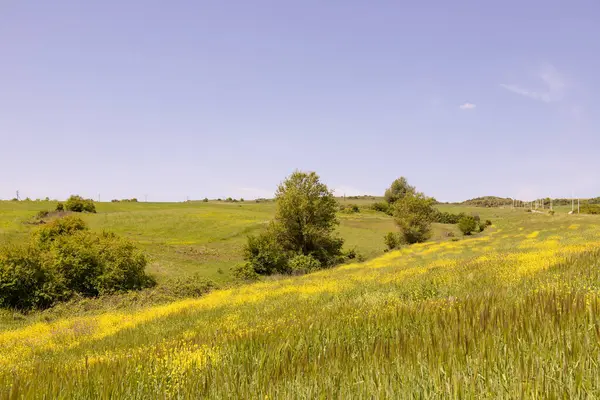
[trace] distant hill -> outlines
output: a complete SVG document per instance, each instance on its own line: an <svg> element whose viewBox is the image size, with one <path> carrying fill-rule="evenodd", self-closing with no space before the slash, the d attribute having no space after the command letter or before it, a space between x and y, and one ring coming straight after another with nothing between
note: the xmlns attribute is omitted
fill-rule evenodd
<svg viewBox="0 0 600 400"><path fill-rule="evenodd" d="M513 198L505 198L494 196L486 196L482 197L479 197L467 200L459 204L471 206L484 207L493 207L508 206L512 206L513 202Z"/></svg>

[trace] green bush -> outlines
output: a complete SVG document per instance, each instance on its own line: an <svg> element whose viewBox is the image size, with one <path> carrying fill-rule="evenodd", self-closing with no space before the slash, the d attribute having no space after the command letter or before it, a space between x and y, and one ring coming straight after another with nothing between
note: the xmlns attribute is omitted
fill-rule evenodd
<svg viewBox="0 0 600 400"><path fill-rule="evenodd" d="M259 279L259 274L255 270L251 263L244 263L246 264L241 264L234 267L232 272L234 277L238 280L247 281L254 281Z"/></svg>
<svg viewBox="0 0 600 400"><path fill-rule="evenodd" d="M249 236L247 243L244 249L244 258L256 273L262 275L269 275L275 273L286 273L288 270L288 255L284 249L278 241L273 227L270 227L267 231L257 236Z"/></svg>
<svg viewBox="0 0 600 400"><path fill-rule="evenodd" d="M445 224L457 224L460 220L461 218L465 216L466 215L462 212L458 214L453 214L448 212L444 212L436 211L434 214L433 218L433 222L435 222Z"/></svg>
<svg viewBox="0 0 600 400"><path fill-rule="evenodd" d="M74 233L88 229L86 223L81 218L74 216L67 216L63 218L56 219L40 227L33 233L33 237L35 240L37 245L41 247L46 247L55 239L60 236L73 235Z"/></svg>
<svg viewBox="0 0 600 400"><path fill-rule="evenodd" d="M315 271L321 268L321 263L316 259L309 255L305 255L301 254L293 257L289 260L288 265L291 274L303 274Z"/></svg>
<svg viewBox="0 0 600 400"><path fill-rule="evenodd" d="M58 287L57 280L52 271L44 268L41 251L33 247L21 245L6 245L0 249L0 307L22 310L27 310L35 308L45 308L51 305L58 299L62 298L61 291Z"/></svg>
<svg viewBox="0 0 600 400"><path fill-rule="evenodd" d="M585 214L600 214L600 205L594 204L582 204L580 207L579 212Z"/></svg>
<svg viewBox="0 0 600 400"><path fill-rule="evenodd" d="M485 221L485 225L488 226L492 226L492 221L488 219Z"/></svg>
<svg viewBox="0 0 600 400"><path fill-rule="evenodd" d="M458 227L464 235L471 235L472 232L476 230L478 225L477 222L473 216L465 216L460 219L460 220L458 224Z"/></svg>
<svg viewBox="0 0 600 400"><path fill-rule="evenodd" d="M156 282L145 273L146 257L129 241L110 233L97 234L89 231L83 221L75 216L55 220L34 232L28 242L17 246L6 246L0 250L0 306L18 309L46 308L59 301L66 300L74 296L92 297L103 294L135 290L153 286Z"/></svg>
<svg viewBox="0 0 600 400"><path fill-rule="evenodd" d="M403 242L409 244L417 243L426 241L431 235L431 224L434 218L435 210L433 207L434 199L427 197L421 193L410 193L395 201L393 208L393 213L396 223L400 228Z"/></svg>
<svg viewBox="0 0 600 400"><path fill-rule="evenodd" d="M203 202L207 202L210 200L208 198L204 198L203 201Z"/></svg>
<svg viewBox="0 0 600 400"><path fill-rule="evenodd" d="M388 232L384 237L384 242L388 250L393 250L399 248L402 244L402 238L399 233L393 232Z"/></svg>
<svg viewBox="0 0 600 400"><path fill-rule="evenodd" d="M376 202L371 205L371 209L375 210L376 211L383 212L387 214L388 214L392 213L389 211L391 210L389 204L386 202Z"/></svg>
<svg viewBox="0 0 600 400"><path fill-rule="evenodd" d="M64 207L63 203L61 203L59 202L56 207L56 211L62 212L63 210L64 212Z"/></svg>
<svg viewBox="0 0 600 400"><path fill-rule="evenodd" d="M95 205L93 199L85 199L80 196L76 195L72 195L65 203L64 207L67 211L78 212L83 212L96 213Z"/></svg>

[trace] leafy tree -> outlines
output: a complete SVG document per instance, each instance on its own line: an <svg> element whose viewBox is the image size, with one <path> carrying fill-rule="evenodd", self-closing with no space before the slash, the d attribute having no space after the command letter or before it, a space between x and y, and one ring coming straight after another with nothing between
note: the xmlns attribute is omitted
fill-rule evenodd
<svg viewBox="0 0 600 400"><path fill-rule="evenodd" d="M391 204L406 196L410 194L415 194L415 187L409 185L407 180L405 177L401 177L392 182L390 187L385 192L384 197L387 203Z"/></svg>
<svg viewBox="0 0 600 400"><path fill-rule="evenodd" d="M410 244L426 241L431 235L431 224L434 218L435 214L434 204L435 200L426 196L421 193L409 193L395 202L393 206L393 213L396 223L400 228L402 237L404 242Z"/></svg>
<svg viewBox="0 0 600 400"><path fill-rule="evenodd" d="M342 240L332 235L338 223L337 217L338 205L333 194L325 184L321 183L317 174L313 172L307 173L296 171L279 186L276 192L277 205L275 219L278 240L286 250L305 255L312 255L325 266L330 265L335 258L341 254Z"/></svg>
<svg viewBox="0 0 600 400"><path fill-rule="evenodd" d="M474 231L475 231L478 225L477 221L476 220L473 216L465 216L460 219L458 226L461 231L464 235L469 235Z"/></svg>
<svg viewBox="0 0 600 400"><path fill-rule="evenodd" d="M321 183L317 174L313 172L308 173L296 171L280 184L276 193L276 211L274 220L270 225L266 232L258 236L250 236L244 252L246 260L258 274L290 272L289 263L290 259L297 255L310 256L319 263L320 267L326 267L336 264L345 258L342 252L343 240L333 234L338 223L336 215L338 205L332 193L325 184Z"/></svg>

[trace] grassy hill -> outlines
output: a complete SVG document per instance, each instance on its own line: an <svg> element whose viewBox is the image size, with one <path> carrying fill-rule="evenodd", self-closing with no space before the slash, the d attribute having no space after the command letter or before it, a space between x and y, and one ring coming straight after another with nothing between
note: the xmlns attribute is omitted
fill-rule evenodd
<svg viewBox="0 0 600 400"><path fill-rule="evenodd" d="M491 218L495 224L480 236L413 245L363 263L353 264L298 277L283 278L214 292L203 297L129 312L107 312L43 322L28 318L0 332L0 395L32 398L44 393L50 398L388 398L415 397L428 398L567 398L600 396L600 378L596 371L600 352L600 249L600 216L541 215L503 209L477 209L483 218ZM137 213L137 205L102 206L100 215L89 217L96 227L111 226L143 243L154 240L169 249L197 245L183 242L204 238L236 238L213 224L216 235L196 226L194 216L204 213L215 218L243 219L245 223L225 220L226 231L243 232L249 225L257 229L270 212L259 205L156 205L159 214L198 233L176 234L177 228L165 228L146 211ZM354 218L370 218L369 214L344 218L341 231L354 232L358 243L362 227L351 226ZM369 232L385 222L368 220ZM471 210L457 206L444 206L446 210ZM165 243L175 234L179 243ZM138 229L142 220L149 229Z"/></svg>
<svg viewBox="0 0 600 400"><path fill-rule="evenodd" d="M231 268L242 261L242 249L247 235L261 230L273 216L275 208L274 202L255 203L250 201L233 203L212 201L207 203L201 202L177 203L96 203L98 214L80 214L93 230L108 230L127 237L138 243L152 259L148 270L159 278L185 276L196 273L219 282L229 281ZM340 214L339 234L345 239L347 248L354 248L368 258L384 253L383 235L396 228L391 218L381 213L364 211L356 214ZM16 202L0 201L0 242L25 237L34 226L26 224L38 211L55 209L56 202ZM369 202L347 200L364 206Z"/></svg>

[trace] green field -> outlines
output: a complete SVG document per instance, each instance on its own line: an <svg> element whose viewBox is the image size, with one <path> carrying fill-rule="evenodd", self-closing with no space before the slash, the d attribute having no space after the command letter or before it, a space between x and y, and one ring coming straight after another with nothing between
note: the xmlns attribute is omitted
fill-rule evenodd
<svg viewBox="0 0 600 400"><path fill-rule="evenodd" d="M149 271L160 279L190 275L196 273L219 282L229 281L231 268L243 261L242 251L247 235L258 232L273 218L275 207L273 202L244 202L232 203L211 201L207 203L201 202L175 203L97 203L97 214L80 214L93 230L108 230L131 239L140 245L150 257ZM365 257L369 258L382 254L384 249L383 238L384 234L396 228L391 218L384 214L365 210L357 214L339 214L340 223L339 233L346 241L346 248L354 248ZM0 201L0 241L23 240L35 226L27 224L38 211L55 209L56 202L14 202ZM369 202L353 201L351 202L364 205Z"/></svg>
<svg viewBox="0 0 600 400"><path fill-rule="evenodd" d="M596 398L600 396L600 376L597 372L600 355L600 216L566 215L567 208L553 216L509 209L471 208L443 204L443 210L471 212L493 221L493 226L474 237L454 237L405 247L362 263L350 264L298 277L283 277L217 291L198 298L127 310L97 310L91 313L43 321L34 314L16 319L0 328L0 398L74 398L531 398ZM184 204L100 204L98 214L85 216L95 229L110 228L139 242L153 254L153 271L164 274L184 274L203 267L209 276L217 276L215 270L239 259L239 255L223 256L224 251L238 251L246 234L256 230L273 215L273 204L188 203ZM381 250L381 235L394 226L387 216L367 212L341 216L340 232L350 244L375 257ZM2 204L2 230L7 237L17 238L29 229L21 223L44 204ZM215 249L214 259L198 259L180 249Z"/></svg>

